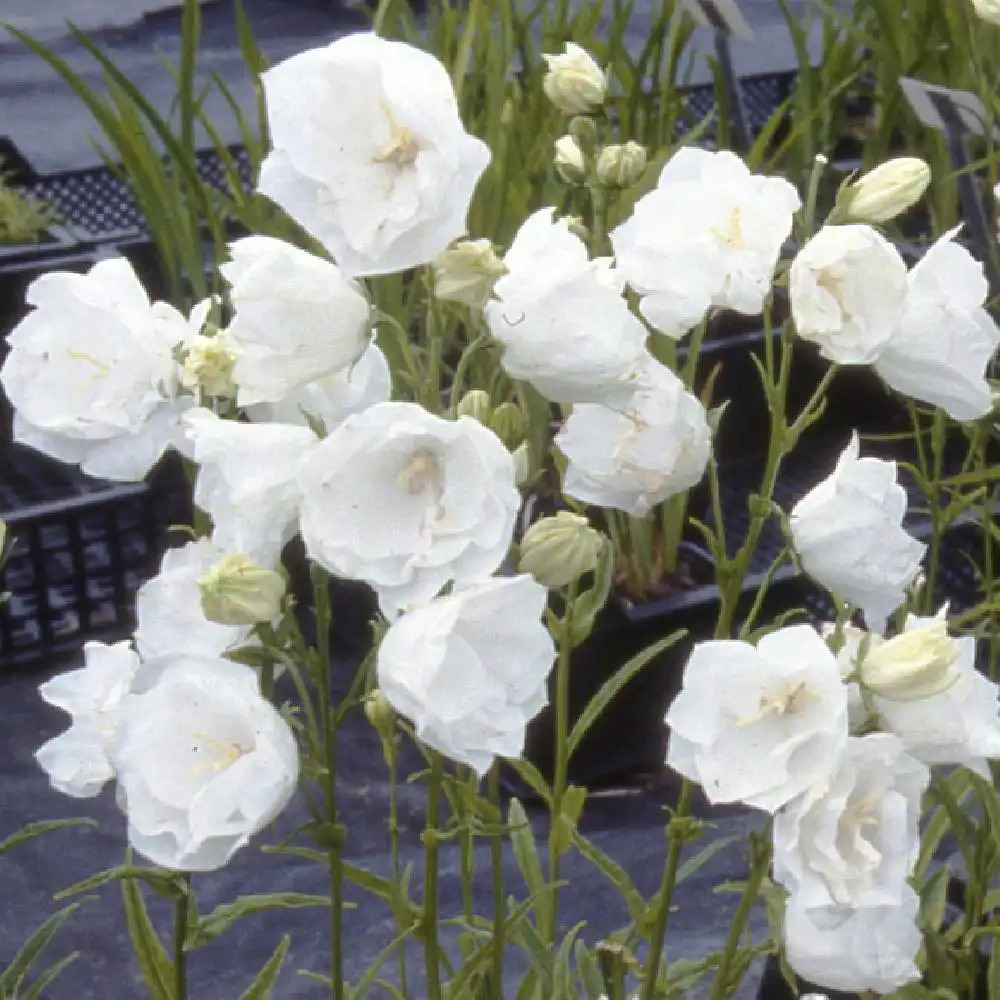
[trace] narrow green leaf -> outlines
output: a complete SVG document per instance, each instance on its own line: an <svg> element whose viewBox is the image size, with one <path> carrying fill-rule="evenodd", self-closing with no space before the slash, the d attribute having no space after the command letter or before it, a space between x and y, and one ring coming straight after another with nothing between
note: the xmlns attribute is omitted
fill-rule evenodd
<svg viewBox="0 0 1000 1000"><path fill-rule="evenodd" d="M656 657L687 635L687 630L681 629L652 644L630 659L605 682L589 702L574 725L568 737L568 755L572 756L590 727L613 699L635 676Z"/></svg>
<svg viewBox="0 0 1000 1000"><path fill-rule="evenodd" d="M100 887L113 881L122 880L138 880L144 882L160 895L174 901L184 898L190 894L189 887L181 874L163 869L154 869L136 868L129 866L120 866L97 873L55 894L55 899L60 900L69 896Z"/></svg>
<svg viewBox="0 0 1000 1000"><path fill-rule="evenodd" d="M51 832L76 826L87 827L94 827L98 825L96 821L89 818L80 817L30 823L0 842L0 856L20 845Z"/></svg>
<svg viewBox="0 0 1000 1000"><path fill-rule="evenodd" d="M517 798L512 798L509 806L508 817L510 836L516 862L530 892L538 895L537 908L540 923L547 926L552 903L546 894L547 887L537 852L534 834L522 805Z"/></svg>
<svg viewBox="0 0 1000 1000"><path fill-rule="evenodd" d="M154 928L137 882L130 878L122 882L127 927L132 947L150 995L150 1000L176 1000L174 990L174 970L173 965Z"/></svg>
<svg viewBox="0 0 1000 1000"><path fill-rule="evenodd" d="M13 997L44 949L63 925L82 904L73 903L49 917L27 940L4 971L0 975L0 997Z"/></svg>
<svg viewBox="0 0 1000 1000"><path fill-rule="evenodd" d="M79 957L80 952L72 952L61 959L48 969L34 982L29 990L19 1000L43 1000L43 993L66 968Z"/></svg>
<svg viewBox="0 0 1000 1000"><path fill-rule="evenodd" d="M735 836L729 836L717 840L707 845L690 858L680 865L677 871L676 881L677 885L692 875L716 854L731 844L743 838Z"/></svg>
<svg viewBox="0 0 1000 1000"><path fill-rule="evenodd" d="M573 837L573 844L581 854L590 861L619 892L625 900L632 920L636 925L640 923L646 910L646 901L636 888L627 872L613 859L577 831Z"/></svg>
<svg viewBox="0 0 1000 1000"><path fill-rule="evenodd" d="M202 917L190 928L184 944L185 950L199 948L209 943L228 930L242 917L267 910L309 907L322 907L328 909L332 904L329 896L288 892L240 896L231 903L219 905L210 913Z"/></svg>
<svg viewBox="0 0 1000 1000"><path fill-rule="evenodd" d="M291 937L285 935L267 962L262 968L246 991L240 995L239 1000L266 1000L277 979L291 943Z"/></svg>

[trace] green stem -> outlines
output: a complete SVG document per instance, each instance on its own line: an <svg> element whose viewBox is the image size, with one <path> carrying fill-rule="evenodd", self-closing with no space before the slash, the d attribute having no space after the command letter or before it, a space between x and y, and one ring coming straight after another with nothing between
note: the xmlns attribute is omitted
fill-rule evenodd
<svg viewBox="0 0 1000 1000"><path fill-rule="evenodd" d="M497 828L490 838L493 914L492 979L491 996L502 997L505 907L504 892L503 850L504 834L501 821L502 811L500 789L500 776L498 764L494 762L488 777L489 801L496 811Z"/></svg>
<svg viewBox="0 0 1000 1000"><path fill-rule="evenodd" d="M425 863L424 879L423 928L427 985L427 1000L441 1000L442 995L438 935L438 874L439 852L438 828L440 810L441 788L443 774L441 757L431 750L430 759L430 773L428 783L426 827L423 838Z"/></svg>
<svg viewBox="0 0 1000 1000"><path fill-rule="evenodd" d="M672 496L660 506L661 526L661 543L659 565L662 571L668 573L676 572L678 566L679 550L682 539L687 510L689 493L685 491Z"/></svg>
<svg viewBox="0 0 1000 1000"><path fill-rule="evenodd" d="M749 921L751 913L759 895L761 886L770 866L770 851L772 819L769 817L764 831L759 838L751 834L751 866L746 885L743 892L735 915L730 925L727 937L710 994L709 1000L724 1000L733 992L729 986L731 970L741 939Z"/></svg>
<svg viewBox="0 0 1000 1000"><path fill-rule="evenodd" d="M555 944L558 918L558 890L555 884L559 881L560 853L557 837L564 795L566 790L569 759L568 750L570 665L572 645L571 630L573 605L577 595L577 585L575 581L568 586L566 596L566 610L562 620L556 669L554 744L554 758L552 788L552 802L550 816L548 846L549 882L552 889L550 907L548 911L548 926L545 930L549 944Z"/></svg>
<svg viewBox="0 0 1000 1000"><path fill-rule="evenodd" d="M399 843L398 773L397 741L393 738L383 739L383 746L389 771L389 816L390 854L392 878L395 885L399 885L401 881L401 873ZM400 912L396 914L397 935L400 939L397 951L401 993L404 997L408 996L407 981L406 951L403 935L408 929Z"/></svg>
<svg viewBox="0 0 1000 1000"><path fill-rule="evenodd" d="M654 1000L657 995L656 987L670 915L672 901L682 849L685 839L674 835L670 840L660 885L656 895L656 916L640 994L640 1000ZM671 822L688 817L691 809L693 785L688 779L683 779L677 807Z"/></svg>
<svg viewBox="0 0 1000 1000"><path fill-rule="evenodd" d="M175 901L174 908L173 934L174 954L174 990L175 1000L188 1000L187 967L185 943L188 932L189 899L186 894ZM185 880L190 888L190 874L184 876Z"/></svg>

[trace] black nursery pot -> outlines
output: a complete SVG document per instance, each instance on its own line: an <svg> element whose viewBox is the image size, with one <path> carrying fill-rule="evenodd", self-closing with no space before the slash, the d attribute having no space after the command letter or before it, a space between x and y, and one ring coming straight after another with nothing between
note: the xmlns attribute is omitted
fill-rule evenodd
<svg viewBox="0 0 1000 1000"><path fill-rule="evenodd" d="M572 783L596 787L640 783L662 772L665 761L667 729L663 720L667 709L680 690L683 669L695 638L712 633L719 597L714 582L714 566L708 553L686 542L682 547L681 562L688 588L666 598L635 605L614 594L599 614L590 636L572 651L570 665L569 724L570 728L602 685L633 656L678 629L687 629L689 634L652 659L613 699L587 732L569 763L568 778ZM553 774L555 672L549 678L549 705L528 726L524 754L547 778Z"/></svg>

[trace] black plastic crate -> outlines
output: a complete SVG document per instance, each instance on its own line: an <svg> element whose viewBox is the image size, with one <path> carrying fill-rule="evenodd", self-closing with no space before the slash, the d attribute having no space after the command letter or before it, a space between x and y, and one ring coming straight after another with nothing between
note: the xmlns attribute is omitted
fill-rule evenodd
<svg viewBox="0 0 1000 1000"><path fill-rule="evenodd" d="M6 564L0 574L0 590L10 595L0 606L0 671L76 652L85 640L125 638L134 628L134 598L137 588L156 571L171 525L190 522L190 500L178 462L168 458L146 483L120 484L91 479L72 467L53 461L27 448L11 444L0 451L0 516L14 541Z"/></svg>

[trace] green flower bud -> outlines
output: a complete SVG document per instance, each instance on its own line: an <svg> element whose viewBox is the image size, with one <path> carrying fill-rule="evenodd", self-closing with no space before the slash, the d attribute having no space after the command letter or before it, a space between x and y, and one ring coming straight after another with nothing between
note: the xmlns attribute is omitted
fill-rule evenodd
<svg viewBox="0 0 1000 1000"><path fill-rule="evenodd" d="M645 147L629 139L624 145L610 145L603 148L598 156L595 169L598 180L607 187L626 188L638 182L646 169L647 156Z"/></svg>
<svg viewBox="0 0 1000 1000"><path fill-rule="evenodd" d="M592 155L596 149L598 138L597 126L592 118L584 116L578 116L571 119L568 129L570 135L576 142L584 155Z"/></svg>
<svg viewBox="0 0 1000 1000"><path fill-rule="evenodd" d="M836 221L847 221L874 224L886 222L903 213L922 197L931 182L931 170L927 163L918 158L902 157L887 161L855 181L843 186L838 194L833 214L830 218Z"/></svg>
<svg viewBox="0 0 1000 1000"><path fill-rule="evenodd" d="M186 388L203 390L207 395L217 397L232 397L236 388L233 378L234 367L236 363L237 347L230 337L223 330L210 336L199 334L193 337L184 356L181 372L181 382Z"/></svg>
<svg viewBox="0 0 1000 1000"><path fill-rule="evenodd" d="M467 392L462 396L456 408L458 416L468 416L489 427L492 412L492 403L489 393L481 389L475 389Z"/></svg>
<svg viewBox="0 0 1000 1000"><path fill-rule="evenodd" d="M272 621L281 613L282 602L286 589L285 579L280 573L265 569L246 555L226 555L198 580L203 613L208 620L227 625L241 625Z"/></svg>
<svg viewBox="0 0 1000 1000"><path fill-rule="evenodd" d="M396 717L395 712L388 700L380 690L376 689L364 700L364 711L368 720L379 735L384 740L391 739L395 733Z"/></svg>
<svg viewBox="0 0 1000 1000"><path fill-rule="evenodd" d="M461 240L449 249L442 252L432 263L434 278L434 296L441 300L460 302L472 308L482 308L490 298L496 281L507 273L507 268L497 255L491 242L487 239Z"/></svg>
<svg viewBox="0 0 1000 1000"><path fill-rule="evenodd" d="M524 419L520 410L516 404L508 401L501 404L494 410L490 419L489 426L509 449L514 449L524 438Z"/></svg>
<svg viewBox="0 0 1000 1000"><path fill-rule="evenodd" d="M530 574L541 583L551 589L557 589L574 581L596 568L604 543L603 536L590 526L586 518L567 511L561 511L553 516L540 519L526 531L521 543L519 570Z"/></svg>

